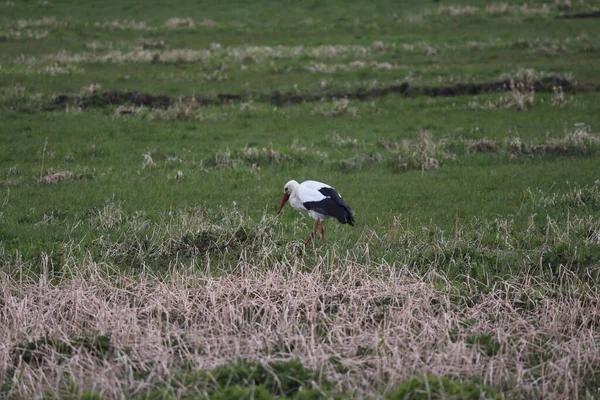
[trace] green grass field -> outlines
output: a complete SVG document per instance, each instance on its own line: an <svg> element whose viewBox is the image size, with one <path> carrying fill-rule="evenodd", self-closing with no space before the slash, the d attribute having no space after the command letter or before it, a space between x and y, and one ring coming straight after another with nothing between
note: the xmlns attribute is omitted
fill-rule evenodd
<svg viewBox="0 0 600 400"><path fill-rule="evenodd" d="M600 177L598 4L590 1L455 2L244 2L213 4L187 0L89 3L66 0L12 1L0 3L0 302L0 374L3 395L12 398L445 398L591 398L600 395L600 314ZM355 212L356 227L325 222L327 242L302 246L314 222L289 208L276 215L284 184L291 179L325 181L338 189Z"/></svg>

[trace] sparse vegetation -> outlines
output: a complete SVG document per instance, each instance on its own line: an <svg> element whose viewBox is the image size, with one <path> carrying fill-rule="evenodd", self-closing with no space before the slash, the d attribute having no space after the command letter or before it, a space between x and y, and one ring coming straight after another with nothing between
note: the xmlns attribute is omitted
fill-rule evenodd
<svg viewBox="0 0 600 400"><path fill-rule="evenodd" d="M188 0L129 2L106 0L100 5L68 0L0 3L0 113L0 397L88 399L119 398L301 399L358 398L406 399L599 398L600 208L598 81L600 54L597 5L587 1L484 2L480 0L444 2L347 2L214 4L203 8ZM275 214L285 181L318 179L337 187L357 215L354 229L327 222L328 245L302 246L311 223L290 210Z"/></svg>

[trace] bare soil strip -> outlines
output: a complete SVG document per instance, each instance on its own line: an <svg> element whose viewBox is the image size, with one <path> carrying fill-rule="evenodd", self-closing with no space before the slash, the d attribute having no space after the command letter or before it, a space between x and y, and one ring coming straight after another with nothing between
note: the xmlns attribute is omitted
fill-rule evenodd
<svg viewBox="0 0 600 400"><path fill-rule="evenodd" d="M596 18L600 18L600 11L594 11L596 12L582 13L568 14L559 16L556 18L563 19L579 19Z"/></svg>
<svg viewBox="0 0 600 400"><path fill-rule="evenodd" d="M309 102L329 101L339 99L369 100L386 96L392 94L399 94L412 97L421 95L435 97L471 96L489 93L501 93L511 90L511 80L502 80L485 83L461 83L453 85L431 86L411 86L407 83L367 89L363 88L345 92L327 92L320 94L300 94L296 92L287 92L273 91L270 95L221 93L214 97L197 95L188 97L159 95L135 92L104 91L82 96L63 94L56 96L51 104L47 104L43 109L47 111L59 110L69 105L73 105L86 109L101 108L128 104L153 108L167 108L178 102L194 102L198 105L206 107L234 102L251 100L259 102L266 102L279 106ZM548 77L533 82L532 87L537 92L552 93L554 87L560 86L564 92L573 93L600 92L600 84L594 83L573 83L566 79L557 77Z"/></svg>

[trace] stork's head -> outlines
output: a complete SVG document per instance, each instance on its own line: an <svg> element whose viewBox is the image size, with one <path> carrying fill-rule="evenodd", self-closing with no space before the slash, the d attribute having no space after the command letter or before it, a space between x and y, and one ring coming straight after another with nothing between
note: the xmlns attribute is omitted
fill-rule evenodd
<svg viewBox="0 0 600 400"><path fill-rule="evenodd" d="M285 204L288 200L289 198L295 191L299 185L298 181L293 180L289 180L284 187L284 193L279 206L278 212L279 214L282 210Z"/></svg>

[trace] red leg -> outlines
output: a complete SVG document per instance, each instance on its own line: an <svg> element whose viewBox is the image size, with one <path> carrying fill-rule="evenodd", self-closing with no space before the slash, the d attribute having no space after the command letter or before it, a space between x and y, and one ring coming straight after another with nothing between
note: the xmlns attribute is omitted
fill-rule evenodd
<svg viewBox="0 0 600 400"><path fill-rule="evenodd" d="M311 234L307 240L305 242L305 246L308 245L315 234L317 230L319 222L319 220L316 220L314 227Z"/></svg>
<svg viewBox="0 0 600 400"><path fill-rule="evenodd" d="M324 228L321 220L319 220L319 224L321 229L320 228L323 244L325 244L326 243L324 233Z"/></svg>

